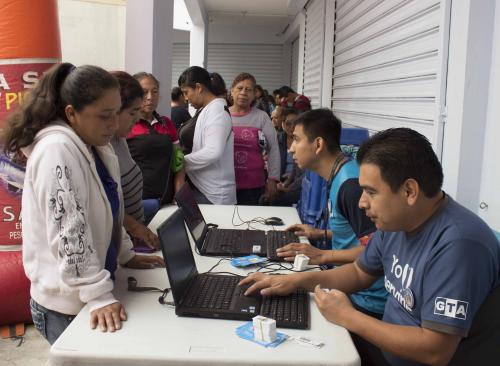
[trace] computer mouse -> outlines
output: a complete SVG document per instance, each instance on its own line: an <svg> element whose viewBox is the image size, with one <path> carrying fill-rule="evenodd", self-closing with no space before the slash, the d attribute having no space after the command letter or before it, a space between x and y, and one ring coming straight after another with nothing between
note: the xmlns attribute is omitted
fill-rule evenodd
<svg viewBox="0 0 500 366"><path fill-rule="evenodd" d="M265 222L266 225L279 226L285 225L282 219L278 217L268 217L270 218L266 218L264 222Z"/></svg>

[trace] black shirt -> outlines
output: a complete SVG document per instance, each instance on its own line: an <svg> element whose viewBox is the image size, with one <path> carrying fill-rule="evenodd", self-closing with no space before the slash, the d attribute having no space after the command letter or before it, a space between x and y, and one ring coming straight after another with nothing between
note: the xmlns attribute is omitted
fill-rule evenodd
<svg viewBox="0 0 500 366"><path fill-rule="evenodd" d="M175 106L171 108L171 119L173 122L177 130L181 125L181 124L187 121L191 118L191 116L186 108L182 106Z"/></svg>

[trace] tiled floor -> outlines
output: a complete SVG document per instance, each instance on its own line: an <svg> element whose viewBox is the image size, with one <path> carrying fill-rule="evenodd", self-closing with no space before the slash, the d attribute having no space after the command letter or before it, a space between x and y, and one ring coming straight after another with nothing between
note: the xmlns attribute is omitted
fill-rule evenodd
<svg viewBox="0 0 500 366"><path fill-rule="evenodd" d="M23 340L5 339L0 339L0 366L49 366L49 361L48 363L50 345L38 332L33 325L28 325Z"/></svg>

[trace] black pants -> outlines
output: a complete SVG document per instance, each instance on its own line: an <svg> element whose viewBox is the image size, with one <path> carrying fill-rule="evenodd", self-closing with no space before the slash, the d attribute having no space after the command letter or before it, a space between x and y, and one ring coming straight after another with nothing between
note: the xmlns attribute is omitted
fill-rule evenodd
<svg viewBox="0 0 500 366"><path fill-rule="evenodd" d="M236 191L237 197L237 204L240 205L258 205L259 203L259 199L262 195L264 192L264 187L258 187L260 188L246 189L239 189Z"/></svg>
<svg viewBox="0 0 500 366"><path fill-rule="evenodd" d="M376 346L367 341L361 337L351 332L350 333L351 337L356 348L360 356L362 366L390 366L390 365L385 358L381 350ZM360 307L353 303L353 305L357 310L362 312L365 314L375 318L379 320L382 320L383 315L381 314L371 312L365 309Z"/></svg>

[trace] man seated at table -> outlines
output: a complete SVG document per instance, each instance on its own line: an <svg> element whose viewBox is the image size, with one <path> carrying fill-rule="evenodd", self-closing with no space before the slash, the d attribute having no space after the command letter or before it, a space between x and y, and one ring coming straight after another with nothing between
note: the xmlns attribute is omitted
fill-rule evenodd
<svg viewBox="0 0 500 366"><path fill-rule="evenodd" d="M331 241L331 245L334 250L320 250L308 244L297 243L288 245L278 250L277 254L289 260L293 260L295 255L302 253L308 255L311 259L311 264L334 264L338 265L353 262L363 249L360 240L366 243L370 235L376 230L374 225L365 214L364 210L358 207L358 202L362 192L358 182L359 168L356 162L343 154L340 147L341 122L329 109L318 109L301 114L294 120L293 139L290 150L297 165L302 169L309 169L321 175L328 183L328 197L324 198L329 201L327 214L329 226L332 230L327 230L325 240ZM388 294L384 287L383 279L381 276L370 288L351 295L351 299L358 310L378 319L382 318ZM305 225L294 225L290 229L311 239L323 239L325 235L325 230L314 229ZM360 338L353 336L354 341L358 350L365 349L368 345Z"/></svg>
<svg viewBox="0 0 500 366"><path fill-rule="evenodd" d="M325 318L362 337L382 350L390 365L472 365L489 364L500 358L499 335L500 330L498 313L499 299L500 246L491 229L477 216L456 202L441 190L443 178L442 168L429 142L425 137L410 129L398 128L377 133L361 146L357 156L360 167L359 181L363 191L359 204L379 229L372 237L369 244L356 261L328 271L300 273L283 276L267 276L257 273L245 278L240 284L253 284L247 289L246 294L259 290L262 295L286 294L298 287L314 290L316 304ZM381 274L385 274L385 285L390 294L382 321L365 315L352 307L346 293L352 293L370 286Z"/></svg>
<svg viewBox="0 0 500 366"><path fill-rule="evenodd" d="M310 258L309 264L325 265L330 264L339 265L355 261L363 249L371 235L376 230L373 223L365 214L364 209L359 208L358 204L362 191L358 183L359 169L358 164L348 156L343 154L340 147L341 122L329 109L316 109L299 115L294 121L293 140L290 149L294 161L300 169L313 171L319 175L327 181L327 206L324 214L328 217L328 230L313 227L306 224L296 224L286 228L299 236L303 236L310 240L318 241L331 242L332 250L323 250L307 243L292 243L278 249L277 255L293 262L296 254L304 254ZM378 313L383 314L387 292L383 291L383 300Z"/></svg>

